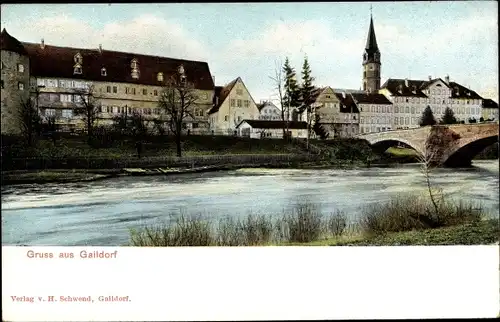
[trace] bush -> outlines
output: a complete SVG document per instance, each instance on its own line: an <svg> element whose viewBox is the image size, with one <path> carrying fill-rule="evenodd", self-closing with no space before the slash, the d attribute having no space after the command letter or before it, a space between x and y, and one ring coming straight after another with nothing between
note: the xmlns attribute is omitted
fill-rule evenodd
<svg viewBox="0 0 500 322"><path fill-rule="evenodd" d="M435 228L457 225L469 222L475 222L481 219L483 215L482 209L471 202L467 202L461 201L457 203L449 201L441 200L438 204L438 211L437 213L427 197L419 195L408 195L406 196L398 196L385 203L378 204L365 208L360 221L362 231L368 235L376 235L391 232L396 232Z"/></svg>
<svg viewBox="0 0 500 322"><path fill-rule="evenodd" d="M338 237L344 233L347 225L347 220L343 213L337 212L328 217L324 218L317 207L309 203L302 203L295 206L291 214L285 213L274 220L269 216L259 215L249 215L243 218L221 217L215 223L197 216L190 216L180 215L177 219L137 231L131 231L131 244L135 246L243 246L266 245L273 243L308 242L319 240L322 237Z"/></svg>

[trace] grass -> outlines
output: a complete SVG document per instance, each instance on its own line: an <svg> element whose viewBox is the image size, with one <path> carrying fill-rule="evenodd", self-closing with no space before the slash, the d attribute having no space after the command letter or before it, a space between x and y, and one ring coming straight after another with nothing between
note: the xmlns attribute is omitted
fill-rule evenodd
<svg viewBox="0 0 500 322"><path fill-rule="evenodd" d="M386 203L364 209L360 221L349 225L345 213L339 212L323 215L317 206L308 202L298 204L291 210L274 219L270 216L260 215L249 215L243 218L223 217L214 222L200 216L187 216L183 214L174 218L170 222L131 231L131 245L136 246L253 246L276 245L306 245L310 246L341 245L408 245L489 244L498 241L498 220L484 220L485 214L474 203L464 202L442 202L439 214L432 214L429 203L420 196L399 196Z"/></svg>
<svg viewBox="0 0 500 322"><path fill-rule="evenodd" d="M393 155L398 156L417 156L417 152L415 150L407 148L389 147L386 152Z"/></svg>

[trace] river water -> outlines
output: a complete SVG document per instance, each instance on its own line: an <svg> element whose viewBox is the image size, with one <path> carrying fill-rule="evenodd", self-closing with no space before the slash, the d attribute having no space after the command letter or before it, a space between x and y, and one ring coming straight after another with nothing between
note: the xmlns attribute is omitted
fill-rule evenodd
<svg viewBox="0 0 500 322"><path fill-rule="evenodd" d="M28 245L114 246L128 244L131 229L170 220L170 214L199 214L213 217L222 216L244 216L250 213L257 214L279 215L297 203L306 201L319 205L325 214L341 209L354 221L363 207L386 200L397 194L425 190L424 178L417 163L387 168L368 168L344 170L338 169L319 170L285 169L245 169L207 173L148 177L126 177L86 183L16 185L2 188L2 245ZM499 160L489 161L476 161L470 169L437 169L431 174L432 182L452 198L473 200L481 203L491 216L498 217L499 205Z"/></svg>

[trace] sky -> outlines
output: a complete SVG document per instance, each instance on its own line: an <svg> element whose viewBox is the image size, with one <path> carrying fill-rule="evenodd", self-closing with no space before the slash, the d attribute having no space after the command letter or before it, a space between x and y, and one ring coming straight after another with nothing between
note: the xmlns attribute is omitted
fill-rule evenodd
<svg viewBox="0 0 500 322"><path fill-rule="evenodd" d="M299 77L305 55L309 60L316 86L330 86L334 88L360 89L362 82L362 56L368 31L371 5L377 41L381 52L382 66L381 83L390 78L423 79L450 76L450 80L471 88L480 94L498 101L498 1L421 1L417 2L343 2L265 3L103 4L16 4L2 5L0 26L20 41L39 42L43 37L45 44L84 48L98 48L100 43L104 49L203 61L207 62L218 86L222 86L240 76L256 101L278 98L275 83L270 79L288 56Z"/></svg>

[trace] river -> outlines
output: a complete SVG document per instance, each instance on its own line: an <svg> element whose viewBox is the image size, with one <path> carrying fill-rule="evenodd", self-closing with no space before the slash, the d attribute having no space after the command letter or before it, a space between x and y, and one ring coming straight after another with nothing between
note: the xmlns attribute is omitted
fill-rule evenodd
<svg viewBox="0 0 500 322"><path fill-rule="evenodd" d="M244 216L248 214L282 214L284 210L299 202L308 201L319 205L325 214L341 209L354 221L364 206L387 200L396 194L425 190L424 178L417 163L388 168L334 169L309 170L295 169L245 169L207 173L148 177L127 177L84 183L19 185L2 187L2 245L34 245L109 246L124 245L128 243L130 229L166 221L170 218L169 214L187 213L211 216ZM432 182L452 198L473 200L481 203L491 216L498 217L499 205L499 160L489 161L476 161L471 169L437 169L431 174Z"/></svg>

